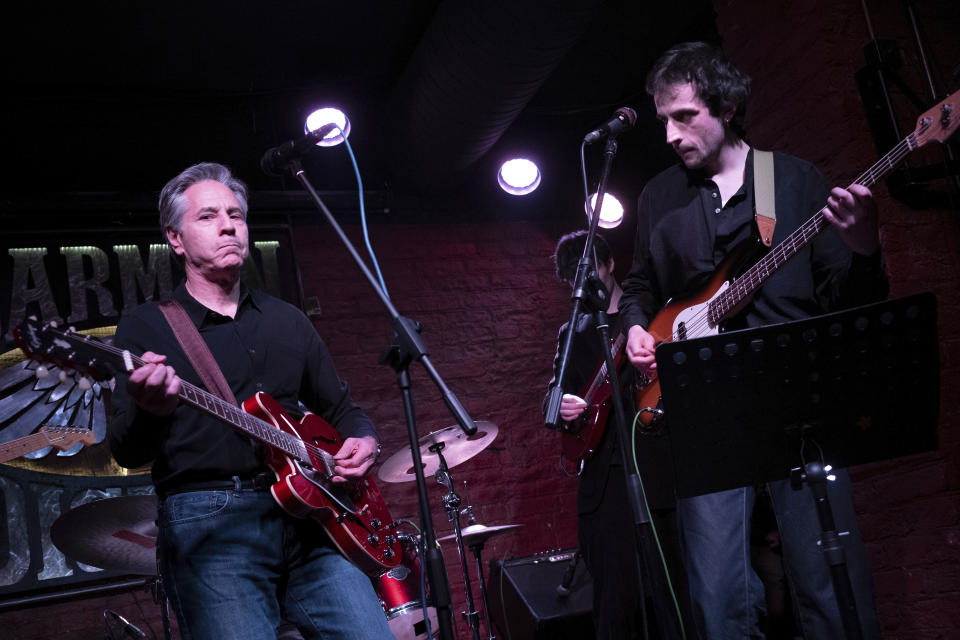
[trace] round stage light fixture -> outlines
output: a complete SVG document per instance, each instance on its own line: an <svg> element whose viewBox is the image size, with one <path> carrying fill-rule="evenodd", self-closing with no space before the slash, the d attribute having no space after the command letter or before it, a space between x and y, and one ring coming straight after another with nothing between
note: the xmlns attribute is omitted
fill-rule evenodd
<svg viewBox="0 0 960 640"><path fill-rule="evenodd" d="M349 136L351 129L350 122L345 113L338 109L333 107L323 107L311 113L305 121L304 132L308 133L330 123L335 124L337 128L334 129L320 140L316 146L327 147L334 146L343 142L345 137Z"/></svg>
<svg viewBox="0 0 960 640"><path fill-rule="evenodd" d="M525 158L517 158L506 161L502 164L498 173L498 183L503 190L513 195L526 195L536 190L541 181L541 174L536 164Z"/></svg>

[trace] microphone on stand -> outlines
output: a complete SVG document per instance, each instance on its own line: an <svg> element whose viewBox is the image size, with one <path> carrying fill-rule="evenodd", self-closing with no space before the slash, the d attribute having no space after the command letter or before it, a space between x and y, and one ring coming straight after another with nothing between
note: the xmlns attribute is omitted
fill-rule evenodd
<svg viewBox="0 0 960 640"><path fill-rule="evenodd" d="M559 597L567 597L571 592L570 587L573 581L578 563L581 556L581 551L577 550L568 565L562 577L561 582L557 585L556 590Z"/></svg>
<svg viewBox="0 0 960 640"><path fill-rule="evenodd" d="M128 637L134 640L147 640L147 635L135 625L119 614L107 608L103 613L113 618L123 628L124 636Z"/></svg>
<svg viewBox="0 0 960 640"><path fill-rule="evenodd" d="M299 139L289 141L267 150L262 157L260 164L261 168L267 175L276 176L282 175L292 161L312 151L320 141L338 126L334 123L327 123L308 133Z"/></svg>
<svg viewBox="0 0 960 640"><path fill-rule="evenodd" d="M613 138L634 127L637 121L637 114L634 109L627 107L622 107L617 110L612 118L602 125L589 133L584 138L584 143L589 144L594 142L605 136Z"/></svg>

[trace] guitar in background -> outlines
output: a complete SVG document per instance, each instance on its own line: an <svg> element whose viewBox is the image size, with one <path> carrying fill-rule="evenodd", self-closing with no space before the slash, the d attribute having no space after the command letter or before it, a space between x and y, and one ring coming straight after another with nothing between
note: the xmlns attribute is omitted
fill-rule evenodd
<svg viewBox="0 0 960 640"><path fill-rule="evenodd" d="M95 435L90 429L78 427L42 426L35 433L0 444L0 463L4 463L48 446L52 446L62 451L66 451L78 443L82 443L89 446L95 443Z"/></svg>

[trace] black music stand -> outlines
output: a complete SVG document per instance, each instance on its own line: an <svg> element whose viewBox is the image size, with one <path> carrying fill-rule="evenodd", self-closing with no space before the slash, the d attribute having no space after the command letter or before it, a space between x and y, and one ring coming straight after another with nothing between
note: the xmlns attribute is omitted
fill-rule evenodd
<svg viewBox="0 0 960 640"><path fill-rule="evenodd" d="M677 490L680 497L688 497L791 477L796 489L805 481L813 492L823 535L822 546L833 575L835 592L849 640L861 637L842 551L836 541L832 515L825 491L824 463L844 467L938 449L939 365L935 297L928 292L804 320L660 345L656 352L664 412L678 473Z"/></svg>

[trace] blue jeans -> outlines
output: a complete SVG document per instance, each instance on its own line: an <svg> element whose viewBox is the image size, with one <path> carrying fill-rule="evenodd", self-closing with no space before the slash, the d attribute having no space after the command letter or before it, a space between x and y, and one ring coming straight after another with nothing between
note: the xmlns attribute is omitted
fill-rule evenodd
<svg viewBox="0 0 960 640"><path fill-rule="evenodd" d="M752 486L680 500L679 510L696 625L702 637L711 640L736 640L764 637L760 627L760 617L765 612L764 587L750 564L749 532L755 492ZM809 640L845 638L829 567L819 547L821 530L810 488L793 491L788 480L768 483L780 533L785 571L792 587L792 596L802 633ZM836 481L828 483L828 494L838 532L850 532L841 538L864 639L875 639L881 636L870 573L856 520L847 472L835 471Z"/></svg>
<svg viewBox="0 0 960 640"><path fill-rule="evenodd" d="M293 519L282 511L269 492L239 489L194 491L171 495L160 501L158 549L164 586L178 619L181 636L185 640L269 640L276 637L276 628L285 620L295 624L305 638L356 640L393 640L385 616L369 578L339 554L320 525L313 521Z"/></svg>

